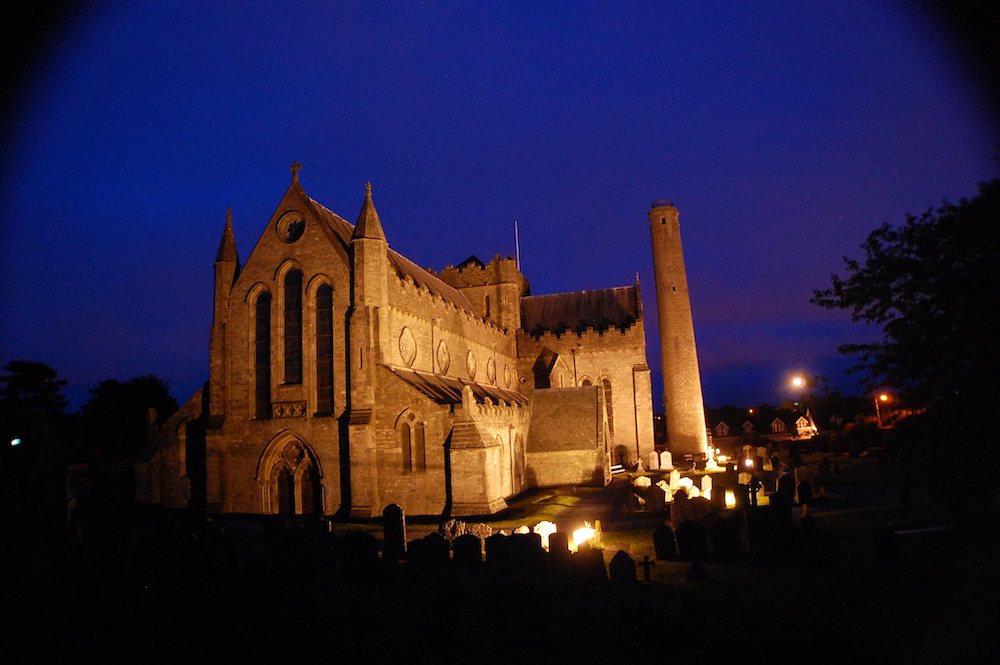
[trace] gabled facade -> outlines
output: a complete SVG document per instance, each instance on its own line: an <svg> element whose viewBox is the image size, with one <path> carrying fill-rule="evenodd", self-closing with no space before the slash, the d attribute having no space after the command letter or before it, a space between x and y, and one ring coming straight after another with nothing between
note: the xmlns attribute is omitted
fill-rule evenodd
<svg viewBox="0 0 1000 665"><path fill-rule="evenodd" d="M375 516L393 502L412 515L473 515L494 513L506 507L506 500L532 486L609 482L612 462L643 459L653 448L651 392L639 285L556 296L531 296L528 282L509 258L484 263L474 257L438 273L423 269L391 248L369 185L354 225L309 197L300 184L296 164L292 181L243 265L237 254L232 220L228 214L216 258L208 383L157 433L157 453L137 467L137 499L169 506L203 505L209 512Z"/></svg>

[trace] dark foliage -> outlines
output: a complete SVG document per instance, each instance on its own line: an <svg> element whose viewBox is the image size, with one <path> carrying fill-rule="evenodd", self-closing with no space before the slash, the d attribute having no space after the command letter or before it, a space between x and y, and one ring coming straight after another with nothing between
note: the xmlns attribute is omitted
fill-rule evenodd
<svg viewBox="0 0 1000 665"><path fill-rule="evenodd" d="M87 445L105 460L131 459L144 449L148 441L148 427L164 423L179 408L176 400L171 396L167 382L161 378L148 373L123 383L113 379L104 381L92 388L90 400L82 408L82 424Z"/></svg>
<svg viewBox="0 0 1000 665"><path fill-rule="evenodd" d="M1000 283L1000 180L980 184L979 194L971 200L962 200L956 205L946 203L917 217L909 215L901 228L884 225L872 232L862 245L864 260L844 259L847 277L833 275L831 288L815 290L811 302L825 308L850 310L852 319L882 328L882 340L839 347L842 353L857 355L861 363L852 369L868 373L869 385L890 385L916 407L941 407L941 413L965 414L991 412L996 405L996 391L991 389L1000 369L1000 357L994 347L1000 335L1000 317L996 316Z"/></svg>

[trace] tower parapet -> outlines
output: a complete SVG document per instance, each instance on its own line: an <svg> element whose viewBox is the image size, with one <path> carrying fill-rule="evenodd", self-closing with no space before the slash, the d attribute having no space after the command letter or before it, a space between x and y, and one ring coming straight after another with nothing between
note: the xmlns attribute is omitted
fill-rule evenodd
<svg viewBox="0 0 1000 665"><path fill-rule="evenodd" d="M476 257L471 256L457 266L448 266L436 274L440 279L462 292L469 300L483 318L491 321L508 330L517 330L521 324L521 297L530 293L529 283L519 271L515 258L496 256L486 265Z"/></svg>

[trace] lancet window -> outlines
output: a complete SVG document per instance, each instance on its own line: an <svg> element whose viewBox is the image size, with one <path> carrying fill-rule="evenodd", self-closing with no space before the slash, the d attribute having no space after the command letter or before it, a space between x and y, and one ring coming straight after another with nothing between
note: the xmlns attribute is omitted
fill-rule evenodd
<svg viewBox="0 0 1000 665"><path fill-rule="evenodd" d="M334 408L333 399L333 292L331 286L324 284L317 289L315 299L316 323L316 377L317 413L323 415L331 414Z"/></svg>
<svg viewBox="0 0 1000 665"><path fill-rule="evenodd" d="M255 333L254 356L255 380L255 418L271 418L271 380L270 369L271 363L270 344L271 340L270 333L271 297L269 293L263 292L257 298L255 304Z"/></svg>
<svg viewBox="0 0 1000 665"><path fill-rule="evenodd" d="M302 271L292 269L285 275L284 286L284 383L302 383Z"/></svg>

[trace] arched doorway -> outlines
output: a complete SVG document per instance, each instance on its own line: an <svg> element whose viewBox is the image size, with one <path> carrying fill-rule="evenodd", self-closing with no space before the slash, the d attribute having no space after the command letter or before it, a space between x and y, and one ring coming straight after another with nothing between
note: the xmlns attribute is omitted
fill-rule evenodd
<svg viewBox="0 0 1000 665"><path fill-rule="evenodd" d="M323 514L323 497L321 477L317 460L308 445L295 437L285 435L275 439L266 448L258 465L258 482L260 491L261 511L266 514L295 515Z"/></svg>

